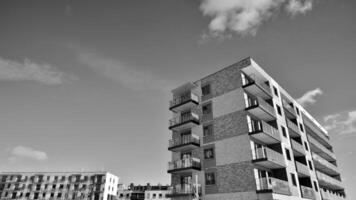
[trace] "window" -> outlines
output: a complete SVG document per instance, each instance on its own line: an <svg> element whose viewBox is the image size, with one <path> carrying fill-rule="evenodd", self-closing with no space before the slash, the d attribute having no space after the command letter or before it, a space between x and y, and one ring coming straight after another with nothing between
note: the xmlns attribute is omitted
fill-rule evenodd
<svg viewBox="0 0 356 200"><path fill-rule="evenodd" d="M153 199L157 198L156 197L156 193L153 193Z"/></svg>
<svg viewBox="0 0 356 200"><path fill-rule="evenodd" d="M281 107L278 105L276 105L278 114L282 116Z"/></svg>
<svg viewBox="0 0 356 200"><path fill-rule="evenodd" d="M204 158L206 159L210 159L214 158L214 152L213 148L208 148L210 149L205 149L204 152Z"/></svg>
<svg viewBox="0 0 356 200"><path fill-rule="evenodd" d="M215 174L211 172L212 173L206 173L205 176L205 184L208 185L215 185Z"/></svg>
<svg viewBox="0 0 356 200"><path fill-rule="evenodd" d="M206 104L202 106L202 110L204 115L209 114L213 113L212 112L212 105L213 104L210 103Z"/></svg>
<svg viewBox="0 0 356 200"><path fill-rule="evenodd" d="M62 197L62 193L58 193L57 197L60 198Z"/></svg>
<svg viewBox="0 0 356 200"><path fill-rule="evenodd" d="M300 113L299 108L297 106L296 108L297 114L299 117Z"/></svg>
<svg viewBox="0 0 356 200"><path fill-rule="evenodd" d="M297 186L295 175L296 174L291 173L290 175L291 175L292 184L295 186Z"/></svg>
<svg viewBox="0 0 356 200"><path fill-rule="evenodd" d="M308 162L310 170L314 170L313 169L312 163L309 159Z"/></svg>
<svg viewBox="0 0 356 200"><path fill-rule="evenodd" d="M203 136L209 136L213 135L213 125L211 124L207 125L206 124L203 128Z"/></svg>
<svg viewBox="0 0 356 200"><path fill-rule="evenodd" d="M278 91L276 87L274 86L273 85L274 94L278 97L279 95L278 96Z"/></svg>
<svg viewBox="0 0 356 200"><path fill-rule="evenodd" d="M286 152L286 156L288 160L291 160L290 151L287 149L285 149Z"/></svg>
<svg viewBox="0 0 356 200"><path fill-rule="evenodd" d="M299 123L299 124L300 129L303 133L304 131L303 125Z"/></svg>
<svg viewBox="0 0 356 200"><path fill-rule="evenodd" d="M307 142L304 142L304 143L305 148L308 152L309 150Z"/></svg>
<svg viewBox="0 0 356 200"><path fill-rule="evenodd" d="M313 181L314 185L315 191L318 192L318 187L316 181Z"/></svg>
<svg viewBox="0 0 356 200"><path fill-rule="evenodd" d="M210 94L211 92L211 90L209 89L211 89L209 84L208 84L202 87L202 96L205 96Z"/></svg>
<svg viewBox="0 0 356 200"><path fill-rule="evenodd" d="M284 126L281 126L283 136L286 137L287 137L287 135L286 130Z"/></svg>
<svg viewBox="0 0 356 200"><path fill-rule="evenodd" d="M159 198L161 199L163 197L162 193L159 193Z"/></svg>

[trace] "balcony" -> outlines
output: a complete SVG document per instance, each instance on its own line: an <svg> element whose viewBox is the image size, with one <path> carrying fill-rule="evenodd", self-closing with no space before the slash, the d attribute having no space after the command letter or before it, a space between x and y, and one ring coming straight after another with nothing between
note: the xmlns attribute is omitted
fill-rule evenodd
<svg viewBox="0 0 356 200"><path fill-rule="evenodd" d="M199 103L199 96L191 92L188 93L175 98L172 100L170 102L169 110L170 110L174 112L178 112L186 110L191 110L193 107L198 105Z"/></svg>
<svg viewBox="0 0 356 200"><path fill-rule="evenodd" d="M308 177L310 176L310 172L308 166L297 161L295 162L296 170L297 172L299 177Z"/></svg>
<svg viewBox="0 0 356 200"><path fill-rule="evenodd" d="M288 119L296 119L296 114L294 108L289 104L285 102L283 102L283 106L285 111L285 114Z"/></svg>
<svg viewBox="0 0 356 200"><path fill-rule="evenodd" d="M267 178L261 178L258 180L257 181L257 192L260 193L264 193L269 192L286 195L291 195L291 194L288 182L283 180L271 177Z"/></svg>
<svg viewBox="0 0 356 200"><path fill-rule="evenodd" d="M295 157L304 156L305 156L305 151L303 145L292 139L291 140L291 146Z"/></svg>
<svg viewBox="0 0 356 200"><path fill-rule="evenodd" d="M254 74L250 75L247 75L243 74L242 77L242 89L243 87L246 91L255 96L259 96L263 98L263 99L267 99L272 98L271 91L270 87L265 83L261 82L262 83L258 83Z"/></svg>
<svg viewBox="0 0 356 200"><path fill-rule="evenodd" d="M334 153L321 144L315 139L309 135L307 135L308 140L310 145L310 148L312 152L316 153L328 161L336 161L336 157Z"/></svg>
<svg viewBox="0 0 356 200"><path fill-rule="evenodd" d="M327 188L333 190L343 190L344 188L341 181L327 175L319 171L316 171L317 178L319 183L320 187Z"/></svg>
<svg viewBox="0 0 356 200"><path fill-rule="evenodd" d="M276 116L274 108L261 98L259 97L258 97L254 99L249 98L248 104L246 106L246 110L253 115L265 121L269 121L277 119L276 118Z"/></svg>
<svg viewBox="0 0 356 200"><path fill-rule="evenodd" d="M333 193L329 191L321 189L321 195L323 200L345 200L345 197L344 196L337 193Z"/></svg>
<svg viewBox="0 0 356 200"><path fill-rule="evenodd" d="M252 161L254 163L259 166L270 169L273 169L284 168L285 166L284 158L282 154L278 152L273 150L266 147L261 147L263 148L257 148L255 151L255 155Z"/></svg>
<svg viewBox="0 0 356 200"><path fill-rule="evenodd" d="M314 153L312 153L313 161L315 169L316 169L326 174L331 175L338 175L340 174L336 166L326 160L320 156Z"/></svg>
<svg viewBox="0 0 356 200"><path fill-rule="evenodd" d="M280 143L281 140L280 135L278 130L270 125L263 121L251 121L251 123L249 123L249 135L255 139L265 144L271 144Z"/></svg>
<svg viewBox="0 0 356 200"><path fill-rule="evenodd" d="M177 173L188 172L192 172L196 170L201 170L201 163L199 158L194 158L190 157L192 158L185 158L180 160L172 161L174 162L169 162L168 167L168 173Z"/></svg>
<svg viewBox="0 0 356 200"><path fill-rule="evenodd" d="M200 147L200 141L199 136L195 135L196 134L192 134L185 137L174 140L169 140L169 145L168 150L176 152L177 151L189 150L198 147Z"/></svg>
<svg viewBox="0 0 356 200"><path fill-rule="evenodd" d="M201 185L199 184L195 185L191 184L180 184L173 186L171 190L167 195L168 198L184 196L190 196L195 197L199 195L201 195Z"/></svg>
<svg viewBox="0 0 356 200"><path fill-rule="evenodd" d="M290 137L294 138L295 137L299 137L301 136L299 130L298 126L293 122L291 120L287 119L286 122L287 120L287 125L289 132Z"/></svg>
<svg viewBox="0 0 356 200"><path fill-rule="evenodd" d="M312 199L316 199L314 191L312 188L300 185L302 186L300 186L301 192L301 194L303 198Z"/></svg>
<svg viewBox="0 0 356 200"><path fill-rule="evenodd" d="M303 120L306 131L307 134L312 136L322 144L328 148L329 148L333 147L330 145L328 136L324 133L323 132L313 121L304 115L303 116Z"/></svg>
<svg viewBox="0 0 356 200"><path fill-rule="evenodd" d="M169 121L169 129L172 130L177 131L185 129L189 129L195 126L200 124L199 117L199 115L193 112L189 112L191 113L184 114L180 116L178 116L174 118Z"/></svg>

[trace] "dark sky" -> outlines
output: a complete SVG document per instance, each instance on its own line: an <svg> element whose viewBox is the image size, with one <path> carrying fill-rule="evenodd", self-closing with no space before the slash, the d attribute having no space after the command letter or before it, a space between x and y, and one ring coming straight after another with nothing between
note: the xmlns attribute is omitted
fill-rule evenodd
<svg viewBox="0 0 356 200"><path fill-rule="evenodd" d="M252 19L240 19L239 23L231 23L223 30L215 31L219 24L211 25L215 14L206 14L201 6L202 1L181 0L129 1L27 1L5 0L0 2L0 118L1 135L0 146L0 170L108 170L119 176L124 183L169 183L169 176L165 173L170 156L167 148L170 135L168 129L170 90L180 84L203 77L245 57L250 56L290 93L295 99L310 91L320 88L322 94L315 97L316 103L309 103L306 108L311 113L323 124L331 126L330 134L350 199L356 198L356 193L350 190L356 177L352 170L355 166L356 118L352 114L356 109L356 68L354 61L356 54L355 0L335 0L313 1L313 6L304 13L293 15L280 4ZM244 20L257 20L257 26L239 31L234 25L243 25ZM324 121L325 116L341 116L328 122ZM343 126L333 130L335 124Z"/></svg>

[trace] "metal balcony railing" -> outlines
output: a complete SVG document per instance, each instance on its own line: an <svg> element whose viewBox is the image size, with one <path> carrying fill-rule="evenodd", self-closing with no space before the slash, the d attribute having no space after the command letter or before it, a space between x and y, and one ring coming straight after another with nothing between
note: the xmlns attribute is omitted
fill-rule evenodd
<svg viewBox="0 0 356 200"><path fill-rule="evenodd" d="M193 144L191 143L195 144L200 145L200 139L198 135L192 134L191 135L181 138L181 137L178 139L172 140L174 139L169 140L169 148L172 148L185 145L188 144Z"/></svg>
<svg viewBox="0 0 356 200"><path fill-rule="evenodd" d="M263 121L253 121L253 120L248 124L249 128L249 132L252 133L257 133L262 132L270 136L271 137L275 138L276 140L280 141L280 135L278 129L277 129L273 127L267 123Z"/></svg>
<svg viewBox="0 0 356 200"><path fill-rule="evenodd" d="M198 103L199 101L199 96L196 94L191 92L189 93L188 93L184 95L177 97L175 97L172 101L171 99L169 107L172 108L185 103L191 101Z"/></svg>
<svg viewBox="0 0 356 200"><path fill-rule="evenodd" d="M190 113L179 116L176 117L170 120L169 121L169 127L173 127L176 126L192 121L199 123L199 115L193 112L190 112Z"/></svg>
<svg viewBox="0 0 356 200"><path fill-rule="evenodd" d="M268 178L264 177L266 178L261 178L257 180L257 190L261 191L268 190L272 190L273 193L275 193L289 195L291 194L288 182L283 180L271 177Z"/></svg>
<svg viewBox="0 0 356 200"><path fill-rule="evenodd" d="M173 196L188 195L201 194L201 185L199 184L179 184L172 186L170 193L169 192L168 196Z"/></svg>
<svg viewBox="0 0 356 200"><path fill-rule="evenodd" d="M271 161L281 165L281 166L285 166L284 159L283 155L280 153L276 151L270 149L270 148L262 146L264 147L260 148L257 148L255 153L255 157L254 160L264 159L268 159L266 160Z"/></svg>
<svg viewBox="0 0 356 200"><path fill-rule="evenodd" d="M201 167L201 163L199 158L189 157L191 158L185 158L171 162L168 163L168 171L183 169L190 168L200 169Z"/></svg>
<svg viewBox="0 0 356 200"><path fill-rule="evenodd" d="M303 186L301 184L300 188L301 190L301 194L303 198L314 199L315 199L315 194L313 189L309 187Z"/></svg>

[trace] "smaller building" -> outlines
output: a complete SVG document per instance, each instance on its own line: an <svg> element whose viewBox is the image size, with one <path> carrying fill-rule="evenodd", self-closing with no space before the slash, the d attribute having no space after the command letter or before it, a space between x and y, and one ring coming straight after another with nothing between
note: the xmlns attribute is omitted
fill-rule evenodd
<svg viewBox="0 0 356 200"><path fill-rule="evenodd" d="M49 199L54 200L72 199L81 200L114 200L116 197L119 178L111 173L105 172L7 172L5 173L0 173L0 199L3 200L10 199L33 200Z"/></svg>
<svg viewBox="0 0 356 200"><path fill-rule="evenodd" d="M118 186L117 200L150 200L155 199L166 200L170 200L170 198L166 195L170 193L170 188L169 186L155 185L151 186L150 184L144 185L146 186L130 184L130 186L126 187L124 185L120 184Z"/></svg>

